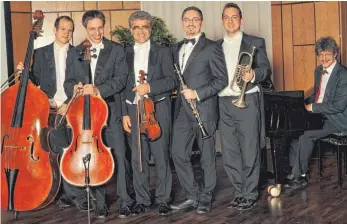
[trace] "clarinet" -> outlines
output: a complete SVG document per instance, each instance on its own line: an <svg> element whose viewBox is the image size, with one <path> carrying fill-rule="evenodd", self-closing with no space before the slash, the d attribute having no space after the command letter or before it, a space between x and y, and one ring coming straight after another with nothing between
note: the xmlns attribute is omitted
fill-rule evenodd
<svg viewBox="0 0 347 224"><path fill-rule="evenodd" d="M197 109L196 100L186 99L186 100L191 108L194 116L195 116L196 120L198 124L202 135L202 139L206 139L210 137L210 136L207 132L201 120L199 112ZM183 79L183 77L181 73L176 64L174 64L175 70L179 78L182 90L188 89L188 88Z"/></svg>

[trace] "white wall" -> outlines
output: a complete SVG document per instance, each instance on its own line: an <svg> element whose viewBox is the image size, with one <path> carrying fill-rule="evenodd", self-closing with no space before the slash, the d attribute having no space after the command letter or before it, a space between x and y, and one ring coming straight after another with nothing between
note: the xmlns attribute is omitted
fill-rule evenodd
<svg viewBox="0 0 347 224"><path fill-rule="evenodd" d="M3 84L5 80L7 80L8 75L7 62L6 43L5 28L4 9L4 4L1 0L0 5L0 14L1 38L0 42L1 44L1 78L0 83Z"/></svg>
<svg viewBox="0 0 347 224"><path fill-rule="evenodd" d="M203 30L209 39L216 40L221 38L224 36L224 32L221 20L222 9L227 1L141 1L141 9L148 12L152 15L162 18L166 23L170 32L179 39L183 39L184 33L181 24L181 14L184 9L189 6L196 6L202 10L204 18L204 26ZM246 33L262 37L266 40L268 57L272 66L272 40L271 5L271 1L261 2L242 1L237 3L242 11L245 24L240 28Z"/></svg>

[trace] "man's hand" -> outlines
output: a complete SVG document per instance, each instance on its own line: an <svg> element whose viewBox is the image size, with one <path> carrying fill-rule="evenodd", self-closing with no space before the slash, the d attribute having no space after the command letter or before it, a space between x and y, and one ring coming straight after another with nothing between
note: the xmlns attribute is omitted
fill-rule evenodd
<svg viewBox="0 0 347 224"><path fill-rule="evenodd" d="M123 127L126 132L131 133L131 121L130 116L126 115L127 116L123 116Z"/></svg>
<svg viewBox="0 0 347 224"><path fill-rule="evenodd" d="M185 99L189 100L193 100L197 99L197 95L195 91L191 89L184 89L186 90L182 90L181 93L184 95Z"/></svg>
<svg viewBox="0 0 347 224"><path fill-rule="evenodd" d="M137 93L141 96L143 96L149 93L150 91L150 87L148 83L143 83L145 84L141 84L135 87L135 89L134 87L132 91L137 92L139 92Z"/></svg>
<svg viewBox="0 0 347 224"><path fill-rule="evenodd" d="M254 78L254 70L250 69L251 70L246 71L243 76L242 78L244 82L248 83L249 82Z"/></svg>
<svg viewBox="0 0 347 224"><path fill-rule="evenodd" d="M312 112L312 104L307 104L309 105L305 105L305 107L308 112Z"/></svg>
<svg viewBox="0 0 347 224"><path fill-rule="evenodd" d="M21 62L19 62L16 68L18 70L21 72L24 70L24 64Z"/></svg>
<svg viewBox="0 0 347 224"><path fill-rule="evenodd" d="M66 115L65 114L67 111L67 107L68 109L67 104L62 104L58 109L58 114L62 115Z"/></svg>
<svg viewBox="0 0 347 224"><path fill-rule="evenodd" d="M97 87L96 87L91 84L86 84L88 85L84 85L83 88L83 95L99 95L99 91Z"/></svg>
<svg viewBox="0 0 347 224"><path fill-rule="evenodd" d="M78 96L83 95L83 85L80 81L78 84L74 85L74 93L77 93Z"/></svg>

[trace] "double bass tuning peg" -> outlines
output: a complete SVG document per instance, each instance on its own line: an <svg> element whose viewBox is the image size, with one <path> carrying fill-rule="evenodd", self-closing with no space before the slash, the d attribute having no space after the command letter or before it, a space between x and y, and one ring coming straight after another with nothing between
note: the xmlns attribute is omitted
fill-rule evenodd
<svg viewBox="0 0 347 224"><path fill-rule="evenodd" d="M93 58L97 58L97 55L96 54L92 54L91 57Z"/></svg>

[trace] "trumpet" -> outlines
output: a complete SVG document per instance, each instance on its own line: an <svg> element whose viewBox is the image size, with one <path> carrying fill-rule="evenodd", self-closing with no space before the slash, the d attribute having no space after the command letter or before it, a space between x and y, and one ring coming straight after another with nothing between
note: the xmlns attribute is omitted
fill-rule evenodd
<svg viewBox="0 0 347 224"><path fill-rule="evenodd" d="M198 124L201 132L202 134L202 139L206 139L210 137L210 136L207 132L201 120L199 112L197 109L196 100L187 100L187 101L191 108ZM176 64L174 64L175 70L179 78L181 84L182 90L187 89L189 89L188 88L183 79L183 77L181 73Z"/></svg>
<svg viewBox="0 0 347 224"><path fill-rule="evenodd" d="M245 101L245 93L247 86L248 83L243 81L243 77L245 73L246 72L250 70L253 62L253 58L256 47L254 45L252 48L252 52L251 54L247 52L241 52L238 59L238 63L235 70L234 77L231 83L230 88L238 92L240 88L241 89L241 93L238 99L232 101L232 102L236 107L241 108L246 108L249 106L248 105ZM247 64L241 64L241 60L242 60L244 56L249 56L249 63ZM238 90L237 90L233 89L236 83L239 88Z"/></svg>

